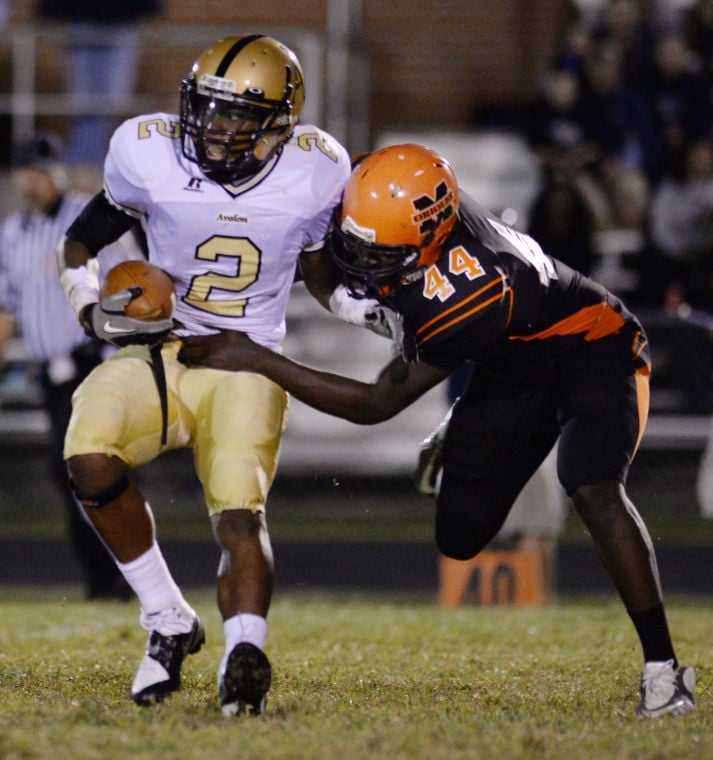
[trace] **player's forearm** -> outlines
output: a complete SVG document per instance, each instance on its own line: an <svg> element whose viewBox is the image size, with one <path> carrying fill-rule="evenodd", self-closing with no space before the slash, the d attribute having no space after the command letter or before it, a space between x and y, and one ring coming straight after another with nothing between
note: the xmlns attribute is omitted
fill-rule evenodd
<svg viewBox="0 0 713 760"><path fill-rule="evenodd" d="M345 419L354 423L367 425L381 422L391 417L403 408L395 398L391 403L378 392L377 386L331 373L317 370L298 364L283 356L265 349L255 364L254 370L264 375L282 387L300 401L324 413Z"/></svg>
<svg viewBox="0 0 713 760"><path fill-rule="evenodd" d="M96 259L92 258L90 250L82 243L65 236L60 242L57 252L58 265L60 284L70 304L81 322L84 309L89 305L99 300L98 268Z"/></svg>
<svg viewBox="0 0 713 760"><path fill-rule="evenodd" d="M259 348L260 356L252 365L252 369L268 377L304 403L325 413L346 419L357 424L375 424L389 419L404 409L445 378L448 373L422 363L414 365L407 364L399 358L394 359L382 369L377 379L372 383L366 383L339 375L306 367L266 349Z"/></svg>
<svg viewBox="0 0 713 760"><path fill-rule="evenodd" d="M358 424L373 424L388 419L406 406L414 396L413 392L401 393L399 387L390 387L392 375L382 372L376 383L372 384L309 368L252 341L242 332L226 330L216 334L205 336L186 336L179 353L179 360L188 366L213 368L234 371L247 371L262 374L275 382L304 403L322 412L345 419Z"/></svg>
<svg viewBox="0 0 713 760"><path fill-rule="evenodd" d="M449 374L424 363L408 364L398 357L385 366L374 383L367 383L307 367L250 340L245 334L238 331L225 330L215 334L204 336L186 336L179 352L179 360L188 366L254 372L264 375L306 404L322 412L346 419L357 424L374 424L391 418L445 378Z"/></svg>
<svg viewBox="0 0 713 760"><path fill-rule="evenodd" d="M66 268L77 268L86 265L89 260L92 256L91 252L85 244L79 241L64 237L59 249L60 263L60 271Z"/></svg>

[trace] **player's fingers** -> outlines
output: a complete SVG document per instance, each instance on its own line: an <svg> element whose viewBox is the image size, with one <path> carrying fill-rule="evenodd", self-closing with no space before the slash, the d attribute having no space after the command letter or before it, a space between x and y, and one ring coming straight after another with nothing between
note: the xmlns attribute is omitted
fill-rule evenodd
<svg viewBox="0 0 713 760"><path fill-rule="evenodd" d="M103 298L101 302L101 307L104 311L115 312L122 312L124 308L132 300L140 295L143 291L140 286L124 289Z"/></svg>
<svg viewBox="0 0 713 760"><path fill-rule="evenodd" d="M182 345L179 350L177 358L182 363L187 366L196 366L201 364L201 358L204 351L198 336L190 336L183 339ZM194 339L198 337L198 342Z"/></svg>

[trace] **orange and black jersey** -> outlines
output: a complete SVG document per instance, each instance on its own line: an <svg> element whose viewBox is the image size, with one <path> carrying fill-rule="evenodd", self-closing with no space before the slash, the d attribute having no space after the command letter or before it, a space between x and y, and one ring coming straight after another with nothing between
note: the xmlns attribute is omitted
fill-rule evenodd
<svg viewBox="0 0 713 760"><path fill-rule="evenodd" d="M646 364L645 340L639 324L617 297L595 282L548 256L534 239L507 226L466 195L462 194L457 223L442 249L439 259L416 279L381 300L403 316L405 355L445 369L454 369L465 361L505 363L512 371L516 365L528 372L545 370L554 357L562 355L576 346L619 332L626 325L631 336L633 358L640 367Z"/></svg>

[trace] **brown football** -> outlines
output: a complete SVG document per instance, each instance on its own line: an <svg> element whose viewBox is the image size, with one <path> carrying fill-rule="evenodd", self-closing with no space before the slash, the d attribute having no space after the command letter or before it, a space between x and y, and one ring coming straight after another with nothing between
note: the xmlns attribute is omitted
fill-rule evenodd
<svg viewBox="0 0 713 760"><path fill-rule="evenodd" d="M102 283L100 292L102 298L122 290L138 287L142 289L141 295L131 300L124 310L127 316L142 320L158 320L172 317L175 306L175 293L173 283L169 275L156 265L144 260L127 260L116 265L108 271Z"/></svg>

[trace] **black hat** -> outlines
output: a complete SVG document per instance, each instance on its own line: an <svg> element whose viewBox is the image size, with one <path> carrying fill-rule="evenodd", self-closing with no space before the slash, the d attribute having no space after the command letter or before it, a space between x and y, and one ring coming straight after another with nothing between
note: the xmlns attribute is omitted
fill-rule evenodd
<svg viewBox="0 0 713 760"><path fill-rule="evenodd" d="M30 167L46 168L62 160L62 142L58 135L50 132L39 134L27 141L18 144L13 148L11 160L12 166L17 168Z"/></svg>

